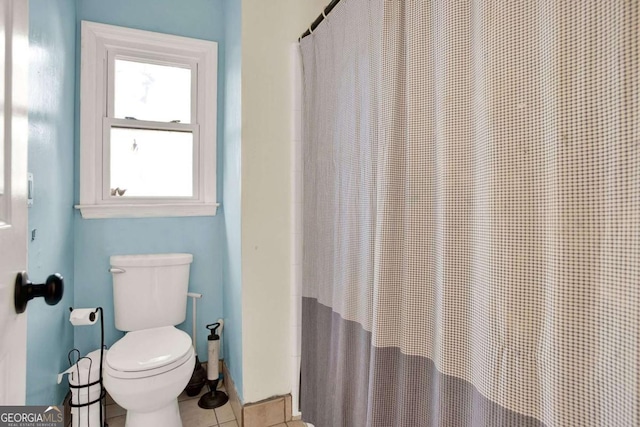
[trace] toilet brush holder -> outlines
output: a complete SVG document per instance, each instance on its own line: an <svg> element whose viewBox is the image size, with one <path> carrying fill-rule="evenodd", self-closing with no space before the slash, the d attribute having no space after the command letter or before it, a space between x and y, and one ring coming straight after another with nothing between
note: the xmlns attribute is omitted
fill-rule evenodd
<svg viewBox="0 0 640 427"><path fill-rule="evenodd" d="M186 394L190 397L193 397L198 395L207 382L206 373L199 360L196 355L196 361L193 373L190 380L185 389Z"/></svg>

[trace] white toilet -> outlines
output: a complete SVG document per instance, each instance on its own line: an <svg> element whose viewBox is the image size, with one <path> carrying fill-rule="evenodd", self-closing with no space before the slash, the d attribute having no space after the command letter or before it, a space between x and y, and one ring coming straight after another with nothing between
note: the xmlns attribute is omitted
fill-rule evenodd
<svg viewBox="0 0 640 427"><path fill-rule="evenodd" d="M115 402L127 410L126 427L182 427L177 398L189 381L195 365L195 356L190 335L173 327L185 321L190 265L193 259L192 254L155 254L143 255L111 256L110 261L113 280L115 323L116 329L128 332L110 348L106 356L103 375L105 387Z"/></svg>

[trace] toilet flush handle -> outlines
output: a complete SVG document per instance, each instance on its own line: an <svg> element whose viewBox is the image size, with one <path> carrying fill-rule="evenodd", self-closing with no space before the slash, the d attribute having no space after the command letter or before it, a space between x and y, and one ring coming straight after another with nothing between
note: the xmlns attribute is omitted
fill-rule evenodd
<svg viewBox="0 0 640 427"><path fill-rule="evenodd" d="M110 272L114 274L118 274L125 273L126 271L126 270L119 268L110 268L109 271Z"/></svg>

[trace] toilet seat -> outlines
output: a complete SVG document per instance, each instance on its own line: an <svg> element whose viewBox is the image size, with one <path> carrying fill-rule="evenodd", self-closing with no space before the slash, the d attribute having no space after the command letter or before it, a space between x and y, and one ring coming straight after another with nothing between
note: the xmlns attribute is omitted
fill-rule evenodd
<svg viewBox="0 0 640 427"><path fill-rule="evenodd" d="M143 378L161 374L177 368L189 360L194 353L189 335L171 326L129 332L112 346L107 355L105 368L108 374L115 378Z"/></svg>

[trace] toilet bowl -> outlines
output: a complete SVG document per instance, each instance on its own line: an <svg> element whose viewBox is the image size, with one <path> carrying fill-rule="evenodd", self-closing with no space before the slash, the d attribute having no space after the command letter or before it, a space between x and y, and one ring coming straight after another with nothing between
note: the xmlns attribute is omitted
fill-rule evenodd
<svg viewBox="0 0 640 427"><path fill-rule="evenodd" d="M130 332L112 346L106 357L104 369L104 384L114 401L127 410L126 425L132 427L147 427L158 426L177 427L182 426L177 401L177 397L187 385L195 366L195 356L189 335L171 326Z"/></svg>
<svg viewBox="0 0 640 427"><path fill-rule="evenodd" d="M188 383L195 366L195 356L190 335L174 327L185 320L189 272L189 268L193 258L191 254L154 254L142 255L112 256L110 260L114 287L114 313L116 328L126 332L125 336L113 344L106 356L103 373L104 385L114 401L127 410L126 427L182 427L177 399Z"/></svg>

